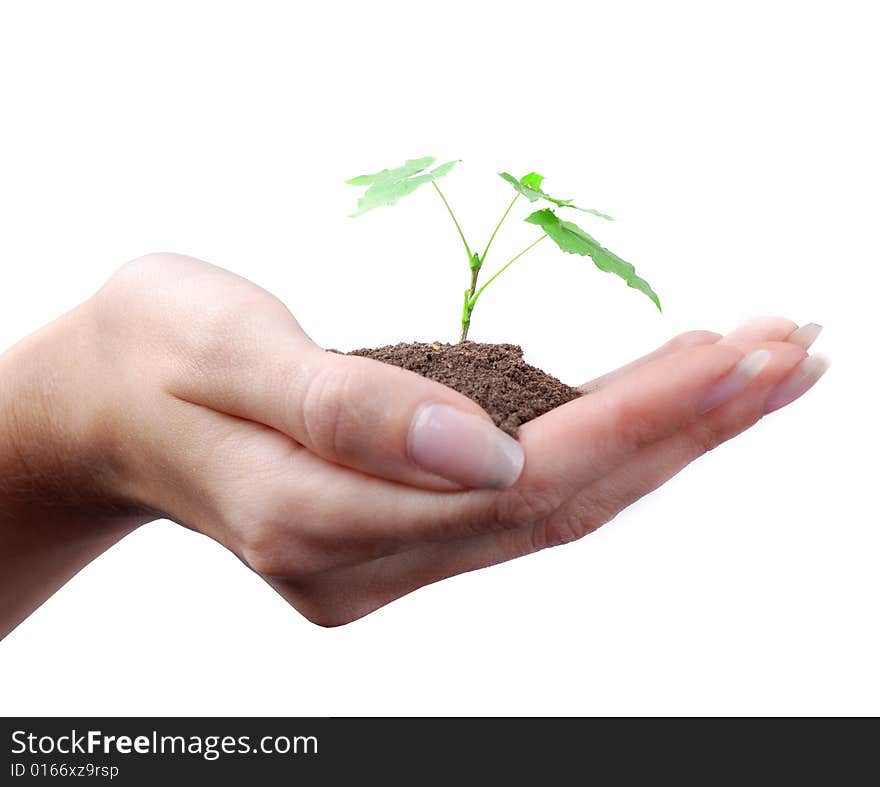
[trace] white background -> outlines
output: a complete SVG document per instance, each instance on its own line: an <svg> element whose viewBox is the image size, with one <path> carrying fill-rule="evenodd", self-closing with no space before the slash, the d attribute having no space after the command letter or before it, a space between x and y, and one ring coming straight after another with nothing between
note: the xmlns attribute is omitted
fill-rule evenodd
<svg viewBox="0 0 880 787"><path fill-rule="evenodd" d="M93 563L0 644L0 714L823 714L880 712L878 594L876 307L878 284L877 32L867 3L387 3L5 2L0 10L0 349L89 296L125 260L158 249L189 253L241 273L282 296L318 343L345 349L411 339L453 339L467 274L453 230L435 195L425 188L399 206L349 220L357 193L342 180L426 154L464 160L443 186L477 247L511 196L497 170L544 172L548 189L616 215L615 225L585 218L600 240L634 263L662 297L666 313L585 261L543 245L509 271L480 301L472 338L522 343L530 360L572 383L582 382L692 328L729 330L745 317L771 312L827 326L818 346L835 360L829 375L803 400L702 460L600 531L576 544L433 585L351 625L328 631L307 622L214 542L166 522L146 526ZM497 243L496 263L531 239L534 230L517 220Z"/></svg>

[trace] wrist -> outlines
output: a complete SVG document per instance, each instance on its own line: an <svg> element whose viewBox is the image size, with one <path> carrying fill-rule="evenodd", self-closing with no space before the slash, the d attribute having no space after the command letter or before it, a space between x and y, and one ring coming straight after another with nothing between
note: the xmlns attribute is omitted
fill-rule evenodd
<svg viewBox="0 0 880 787"><path fill-rule="evenodd" d="M96 389L102 384L100 370L94 365L96 336L86 308L81 307L39 331L0 356L0 640L83 567L133 529L154 517L137 510L118 491L118 463L104 425L106 407Z"/></svg>
<svg viewBox="0 0 880 787"><path fill-rule="evenodd" d="M107 427L112 419L106 417L107 405L100 393L102 374L96 363L98 356L97 335L88 302L25 339L0 357L0 446L0 475L4 482L0 506L14 513L35 508L95 515L125 516L134 512L119 491L121 462Z"/></svg>

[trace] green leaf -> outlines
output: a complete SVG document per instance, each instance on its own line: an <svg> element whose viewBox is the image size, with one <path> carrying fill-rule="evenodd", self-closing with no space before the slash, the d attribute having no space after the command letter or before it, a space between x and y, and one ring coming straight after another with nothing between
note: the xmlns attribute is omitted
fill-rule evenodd
<svg viewBox="0 0 880 787"><path fill-rule="evenodd" d="M435 161L435 157L425 157L417 159L407 160L403 166L395 169L385 169L371 175L363 175L344 181L348 184L355 186L368 186L374 183L384 181L401 179L422 171L431 165Z"/></svg>
<svg viewBox="0 0 880 787"><path fill-rule="evenodd" d="M460 160L453 160L440 165L432 170L431 169L430 175L432 180L435 180L448 174Z"/></svg>
<svg viewBox="0 0 880 787"><path fill-rule="evenodd" d="M532 213L524 221L540 226L555 243L565 252L590 257L600 270L616 274L626 282L628 286L638 290L646 295L654 302L658 309L662 311L659 299L646 281L637 276L633 266L602 246L590 235L573 223L560 220L551 209L542 209Z"/></svg>
<svg viewBox="0 0 880 787"><path fill-rule="evenodd" d="M543 199L555 204L560 207L567 207L594 215L604 219L614 221L613 217L594 209L584 209L572 204L572 199L559 199L551 196L540 188L545 177L533 171L519 179L506 172L498 174L505 180L512 185L515 190L528 198L531 203L539 199Z"/></svg>
<svg viewBox="0 0 880 787"><path fill-rule="evenodd" d="M386 169L370 175L362 175L346 181L346 183L355 186L368 186L367 190L358 201L358 212L352 215L357 216L377 207L396 204L400 199L413 192L422 185L433 181L448 174L456 164L457 159L438 166L429 172L424 171L435 162L435 157L424 157L417 159L407 160L403 166L393 169Z"/></svg>
<svg viewBox="0 0 880 787"><path fill-rule="evenodd" d="M532 172L522 177L520 183L527 188L537 191L540 191L544 177L536 172Z"/></svg>
<svg viewBox="0 0 880 787"><path fill-rule="evenodd" d="M498 174L510 184L518 192L529 199L530 202L534 202L543 197L550 198L539 188L544 177L533 172L519 179L506 172L502 172Z"/></svg>

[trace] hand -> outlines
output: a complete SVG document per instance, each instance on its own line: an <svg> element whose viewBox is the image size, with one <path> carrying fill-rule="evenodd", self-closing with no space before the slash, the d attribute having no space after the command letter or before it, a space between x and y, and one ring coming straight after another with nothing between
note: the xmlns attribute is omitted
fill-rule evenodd
<svg viewBox="0 0 880 787"><path fill-rule="evenodd" d="M99 293L41 339L41 353L58 367L52 401L53 414L76 425L53 435L56 477L69 479L53 492L83 519L101 517L107 538L93 537L88 557L148 519L166 517L206 534L231 550L312 621L329 626L349 622L423 585L584 536L672 476L692 460L806 391L824 371L824 361L805 352L818 329L779 319L753 321L724 338L709 332L686 333L644 358L585 386L591 393L521 427L518 443L498 431L474 402L443 386L370 359L327 353L311 342L279 300L243 279L199 261L175 255L151 255L124 266ZM76 363L60 361L74 336L80 348Z"/></svg>

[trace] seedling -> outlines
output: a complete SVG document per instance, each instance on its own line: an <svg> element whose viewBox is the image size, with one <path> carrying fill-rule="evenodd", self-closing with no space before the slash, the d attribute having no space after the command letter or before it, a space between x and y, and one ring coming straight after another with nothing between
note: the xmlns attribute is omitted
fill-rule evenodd
<svg viewBox="0 0 880 787"><path fill-rule="evenodd" d="M454 224L466 252L470 273L470 286L465 290L461 318L460 342L466 340L475 307L484 290L515 262L548 237L564 252L590 257L600 270L616 274L631 287L645 294L661 309L659 298L646 281L637 275L633 266L602 246L587 232L573 222L562 220L556 212L564 208L583 212L605 220L614 220L611 216L594 209L585 209L574 205L572 200L553 197L542 190L543 176L532 172L518 179L506 172L498 173L516 192L491 234L482 254L472 250L447 199L437 184L437 180L449 173L459 161L453 160L429 170L436 160L433 156L405 161L403 166L357 177L345 182L353 186L368 187L359 200L356 217L377 207L394 204L423 185L430 183L439 195ZM496 235L510 212L520 197L525 197L531 204L542 200L554 206L537 209L524 220L541 228L543 233L501 267L478 288L478 279Z"/></svg>

